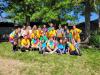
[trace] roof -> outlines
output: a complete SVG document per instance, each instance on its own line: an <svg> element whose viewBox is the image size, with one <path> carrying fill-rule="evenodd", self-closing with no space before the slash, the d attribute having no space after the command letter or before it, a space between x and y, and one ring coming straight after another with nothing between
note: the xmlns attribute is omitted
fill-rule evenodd
<svg viewBox="0 0 100 75"><path fill-rule="evenodd" d="M5 22L0 22L0 27L14 27L14 24L13 23Z"/></svg>

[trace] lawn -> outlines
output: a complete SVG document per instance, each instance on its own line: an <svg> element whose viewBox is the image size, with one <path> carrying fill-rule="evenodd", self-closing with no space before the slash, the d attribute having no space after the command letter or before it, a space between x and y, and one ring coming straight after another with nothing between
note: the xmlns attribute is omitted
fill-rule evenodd
<svg viewBox="0 0 100 75"><path fill-rule="evenodd" d="M6 42L2 42L4 43L0 43L0 75L100 75L100 50L98 49L81 49L82 55L83 56L72 56L67 54L61 55L54 54L48 55L44 55L40 54L36 51L33 51L21 53L20 51L16 52L17 53L12 52L11 44Z"/></svg>

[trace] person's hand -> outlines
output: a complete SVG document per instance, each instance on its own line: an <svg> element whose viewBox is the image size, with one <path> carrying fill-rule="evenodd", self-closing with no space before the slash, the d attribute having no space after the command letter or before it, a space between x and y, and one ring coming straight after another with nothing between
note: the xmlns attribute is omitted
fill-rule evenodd
<svg viewBox="0 0 100 75"><path fill-rule="evenodd" d="M17 45L16 41L15 43L14 41L14 45Z"/></svg>

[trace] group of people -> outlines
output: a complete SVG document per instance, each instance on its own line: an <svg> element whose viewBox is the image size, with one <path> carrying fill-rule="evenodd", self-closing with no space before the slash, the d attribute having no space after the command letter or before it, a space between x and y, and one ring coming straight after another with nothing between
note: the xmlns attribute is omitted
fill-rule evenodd
<svg viewBox="0 0 100 75"><path fill-rule="evenodd" d="M46 25L42 25L44 26L42 27L35 25L33 27L29 26L25 26L25 25L21 28L19 27L15 29L12 33L10 33L9 37L9 41L10 41L13 47L13 50L14 52L20 50L23 52L28 51L38 50L39 52L39 53L43 54L47 53L48 54L56 53L61 54L65 54L69 53L71 55L80 55L80 51L79 44L81 40L80 39L80 33L83 31L79 29L74 25L72 29L69 30L67 26L61 27L63 26L59 25L58 28L57 30L53 25L53 23L50 23L48 28L47 29Z"/></svg>

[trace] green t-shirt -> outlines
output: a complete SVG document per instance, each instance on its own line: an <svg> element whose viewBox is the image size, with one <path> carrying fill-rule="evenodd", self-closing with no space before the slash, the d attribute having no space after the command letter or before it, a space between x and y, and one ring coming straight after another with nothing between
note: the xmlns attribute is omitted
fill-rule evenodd
<svg viewBox="0 0 100 75"><path fill-rule="evenodd" d="M43 41L47 41L48 40L47 36L42 36L41 38L40 36L40 41L45 40Z"/></svg>

